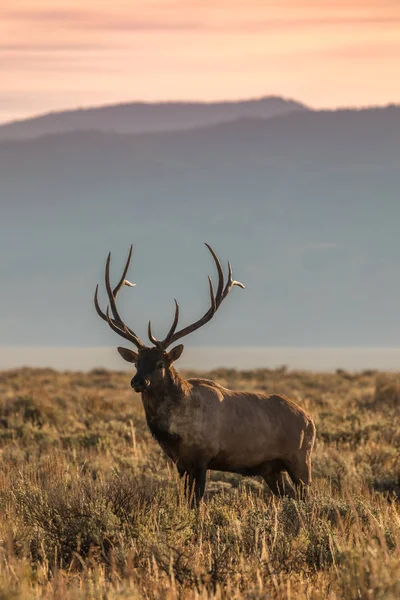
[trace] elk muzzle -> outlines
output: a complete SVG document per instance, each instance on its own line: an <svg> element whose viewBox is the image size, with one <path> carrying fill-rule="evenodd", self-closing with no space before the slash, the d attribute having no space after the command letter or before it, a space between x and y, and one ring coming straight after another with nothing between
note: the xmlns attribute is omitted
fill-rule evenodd
<svg viewBox="0 0 400 600"><path fill-rule="evenodd" d="M137 393L143 392L147 389L150 383L150 381L141 375L137 374L132 378L131 382L131 386Z"/></svg>

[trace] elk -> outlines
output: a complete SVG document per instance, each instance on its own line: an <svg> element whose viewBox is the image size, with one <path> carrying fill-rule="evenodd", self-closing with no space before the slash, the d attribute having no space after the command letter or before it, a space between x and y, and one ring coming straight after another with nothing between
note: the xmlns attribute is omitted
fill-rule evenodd
<svg viewBox="0 0 400 600"><path fill-rule="evenodd" d="M107 322L111 329L134 345L136 350L118 347L118 351L123 359L135 365L136 373L131 381L132 388L141 395L149 430L167 456L174 462L181 477L185 477L185 489L194 505L198 503L204 495L207 469L227 471L247 476L261 476L275 495L298 496L299 492L304 493L311 482L311 455L315 439L315 426L311 417L293 401L282 395L270 395L230 390L211 380L200 378L184 379L175 369L173 365L183 352L184 346L180 344L167 351L170 346L210 321L234 286L245 288L243 284L233 279L231 266L228 261L228 277L225 284L223 268L213 249L206 243L214 261L218 276L217 293L209 276L210 307L199 320L177 331L179 316L179 306L176 300L174 319L165 339L159 341L152 333L151 321L148 325L148 336L152 346L146 346L135 332L124 323L116 304L117 296L124 285L133 286L126 278L132 255L132 245L121 277L114 290L110 282L110 270L111 252L108 256L105 269L105 285L109 302L105 313L101 310L98 300L98 284L94 298L95 307L100 317Z"/></svg>

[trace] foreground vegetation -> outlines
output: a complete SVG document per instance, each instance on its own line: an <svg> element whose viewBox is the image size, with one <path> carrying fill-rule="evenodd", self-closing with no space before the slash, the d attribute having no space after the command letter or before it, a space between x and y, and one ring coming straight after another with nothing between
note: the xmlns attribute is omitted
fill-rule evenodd
<svg viewBox="0 0 400 600"><path fill-rule="evenodd" d="M0 373L0 600L40 598L75 599L243 599L309 600L400 599L400 388L397 377L370 372L354 375L339 370L336 374L286 373L285 369L244 372L223 369L206 375L229 387L285 393L296 400L314 416L318 433L313 465L314 482L307 502L274 498L259 480L212 472L207 484L206 500L197 511L187 509L178 478L147 430L139 396L129 389L130 374L97 370L87 374L23 369Z"/></svg>

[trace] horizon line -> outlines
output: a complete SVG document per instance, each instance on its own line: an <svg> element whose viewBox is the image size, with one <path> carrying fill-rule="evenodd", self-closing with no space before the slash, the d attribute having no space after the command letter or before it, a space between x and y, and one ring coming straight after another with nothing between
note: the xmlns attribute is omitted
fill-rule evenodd
<svg viewBox="0 0 400 600"><path fill-rule="evenodd" d="M400 371L400 347L331 347L273 346L269 347L261 346L220 346L216 347L200 346L198 347L187 347L179 362L179 369L203 372L218 369L233 369L241 371L260 369L275 369L284 367L289 370L296 370L320 372L332 372L338 369L355 372L370 370L386 372ZM0 372L24 368L42 369L49 368L61 371L77 371L86 372L98 368L120 371L131 370L131 366L125 363L116 350L116 346L74 347L0 346Z"/></svg>

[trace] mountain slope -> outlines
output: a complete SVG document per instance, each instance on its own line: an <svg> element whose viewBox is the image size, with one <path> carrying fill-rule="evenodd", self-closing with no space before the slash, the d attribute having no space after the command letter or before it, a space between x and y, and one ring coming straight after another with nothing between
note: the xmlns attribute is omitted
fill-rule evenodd
<svg viewBox="0 0 400 600"><path fill-rule="evenodd" d="M153 320L156 335L163 335L172 317L174 296L182 303L182 322L187 322L203 313L208 303L206 274L213 264L201 243L210 242L224 261L231 259L236 277L248 285L246 290L234 289L211 324L193 335L189 343L209 345L399 345L400 257L399 225L400 219L400 107L373 110L295 113L271 119L245 119L189 131L130 135L78 132L31 140L0 143L0 196L2 200L2 229L0 237L0 268L2 287L0 298L2 344L108 345L117 341L95 314L91 300L96 282L102 283L106 252L113 250L112 269L116 280L131 241L136 244L131 277L138 285L121 293L121 306L129 322L143 338L148 318Z"/></svg>
<svg viewBox="0 0 400 600"><path fill-rule="evenodd" d="M277 97L266 97L261 99L239 101L203 103L199 102L133 103L59 112L52 113L16 122L0 125L0 140L9 139L27 139L43 135L61 133L82 130L89 130L119 133L136 133L141 132L186 129L236 119L244 116L266 118L291 112L308 110L302 103Z"/></svg>

